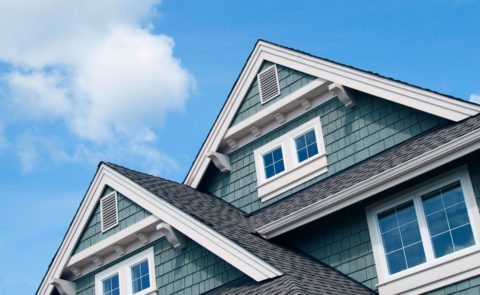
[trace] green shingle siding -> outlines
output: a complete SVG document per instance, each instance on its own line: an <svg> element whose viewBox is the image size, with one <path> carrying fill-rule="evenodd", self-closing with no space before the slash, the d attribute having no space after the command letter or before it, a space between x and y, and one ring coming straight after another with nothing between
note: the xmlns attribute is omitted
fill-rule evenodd
<svg viewBox="0 0 480 295"><path fill-rule="evenodd" d="M277 67L280 91L280 95L261 105L257 78L255 78L250 87L231 124L232 126L251 116L293 92L309 83L315 79L315 77L307 74L284 67L280 65L276 65ZM259 71L262 71L273 64L273 63L266 61L262 65Z"/></svg>
<svg viewBox="0 0 480 295"><path fill-rule="evenodd" d="M282 240L325 263L337 269L343 273L362 283L368 287L375 290L378 282L372 250L365 213L362 205L355 205L320 220L312 223L307 226L281 237Z"/></svg>
<svg viewBox="0 0 480 295"><path fill-rule="evenodd" d="M98 203L84 230L74 251L73 255L114 234L143 219L152 214L147 211L130 200L128 198L117 192L117 200L119 224L113 228L103 233L101 231L100 203ZM113 191L113 189L107 187L101 196L104 196Z"/></svg>
<svg viewBox="0 0 480 295"><path fill-rule="evenodd" d="M175 249L171 245L165 238L162 238L145 247L144 247L125 257L127 258L136 254L149 247L154 247L154 254L156 281L158 289L158 294L201 294L245 275L195 242L189 239L187 240L185 249ZM77 284L77 295L94 295L95 283L95 274L114 265L119 262L115 262L108 265L75 281Z"/></svg>
<svg viewBox="0 0 480 295"><path fill-rule="evenodd" d="M209 167L199 188L221 198L246 212L250 213L304 188L414 136L443 122L443 119L391 102L366 94L356 92L357 106L352 109L346 107L337 99L333 99L247 145L229 154L232 168L231 173L221 173L214 166ZM302 124L318 116L321 118L323 134L327 153L328 172L282 194L262 204L257 197L257 185L254 161L253 151Z"/></svg>
<svg viewBox="0 0 480 295"><path fill-rule="evenodd" d="M472 278L452 284L447 286L424 294L426 295L480 295L480 275Z"/></svg>

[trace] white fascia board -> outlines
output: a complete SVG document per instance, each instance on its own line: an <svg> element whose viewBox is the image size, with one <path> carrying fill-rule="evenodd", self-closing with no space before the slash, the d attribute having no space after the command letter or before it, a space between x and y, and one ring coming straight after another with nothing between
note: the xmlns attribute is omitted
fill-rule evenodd
<svg viewBox="0 0 480 295"><path fill-rule="evenodd" d="M457 122L480 112L480 106L468 103L439 94L358 70L328 61L259 40L238 79L237 83L233 89L191 168L184 183L192 187L197 187L210 161L206 156L207 151L217 151L250 85L253 81L263 61L265 60L309 74L313 76L370 94L410 107Z"/></svg>
<svg viewBox="0 0 480 295"><path fill-rule="evenodd" d="M95 177L66 235L45 276L37 294L50 294L53 286L49 284L54 278L60 278L72 255L75 246L95 207L101 195L103 188L107 185L111 187L168 224L232 265L256 281L261 281L281 275L281 272L261 259L194 218L148 191L104 164L99 167Z"/></svg>
<svg viewBox="0 0 480 295"><path fill-rule="evenodd" d="M480 149L480 130L475 130L435 149L379 174L326 198L318 201L297 211L269 223L256 229L259 234L266 238L272 238L313 221L358 202L404 182L477 150Z"/></svg>

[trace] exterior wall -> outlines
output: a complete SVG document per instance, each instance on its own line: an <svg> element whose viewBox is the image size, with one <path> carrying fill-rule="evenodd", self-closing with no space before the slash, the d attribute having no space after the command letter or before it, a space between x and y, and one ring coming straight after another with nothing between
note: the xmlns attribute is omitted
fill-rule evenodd
<svg viewBox="0 0 480 295"><path fill-rule="evenodd" d="M352 109L346 107L337 99L333 99L314 109L247 145L229 154L232 168L231 173L221 173L212 165L208 169L200 185L199 189L221 198L248 213L253 212L267 205L313 184L344 169L444 122L445 120L386 100L362 93L356 92L357 106ZM257 185L253 151L298 126L318 116L321 118L322 127L327 155L328 172L290 190L266 202L260 202L257 195Z"/></svg>
<svg viewBox="0 0 480 295"><path fill-rule="evenodd" d="M438 289L424 294L427 295L480 295L480 276L476 277L472 278Z"/></svg>
<svg viewBox="0 0 480 295"><path fill-rule="evenodd" d="M365 207L372 203L389 196L391 191L384 194L349 207L286 234L278 238L279 242L287 244L304 252L333 267L374 290L378 282L370 237L366 218ZM480 292L480 277L476 277L433 291L427 294L480 294L474 292ZM480 166L471 164L468 167L477 202L480 206ZM434 173L417 179L416 183L426 181L436 174L448 171L451 167L438 168ZM464 159L456 164L471 163L477 163L480 159L480 153ZM405 183L404 187L392 189L392 192L405 190L409 185Z"/></svg>
<svg viewBox="0 0 480 295"><path fill-rule="evenodd" d="M73 254L75 254L122 230L135 223L140 221L152 214L147 211L130 200L128 198L117 192L117 200L119 224L113 228L103 233L101 231L100 203L98 203L88 223L81 236ZM103 193L103 196L114 191L111 187L107 187Z"/></svg>
<svg viewBox="0 0 480 295"><path fill-rule="evenodd" d="M188 238L186 248L179 250L173 248L165 238L162 238L125 257L128 258L145 249L154 246L154 252L156 280L159 295L164 294L189 294L193 295L203 293L234 280L244 276L244 274L193 241ZM116 264L112 263L75 281L77 285L77 295L95 295L95 274Z"/></svg>
<svg viewBox="0 0 480 295"><path fill-rule="evenodd" d="M255 78L245 96L244 100L240 106L238 111L230 126L232 126L251 116L274 103L298 89L304 86L310 82L316 79L315 77L304 73L300 72L278 65L277 67L280 91L280 95L264 104L260 104L260 97L257 78ZM274 64L273 63L266 61L261 65L259 72Z"/></svg>

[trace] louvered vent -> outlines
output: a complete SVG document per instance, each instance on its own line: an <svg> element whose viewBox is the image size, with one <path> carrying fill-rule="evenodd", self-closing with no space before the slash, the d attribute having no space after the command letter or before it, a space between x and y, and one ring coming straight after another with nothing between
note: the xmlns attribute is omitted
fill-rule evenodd
<svg viewBox="0 0 480 295"><path fill-rule="evenodd" d="M116 192L114 192L104 197L100 200L101 210L101 222L102 232L106 231L112 228L118 224L118 217L117 200L117 196Z"/></svg>
<svg viewBox="0 0 480 295"><path fill-rule="evenodd" d="M264 103L271 99L275 98L276 96L280 95L280 91L277 70L276 65L274 65L259 73L257 76L259 86L260 96L261 102Z"/></svg>

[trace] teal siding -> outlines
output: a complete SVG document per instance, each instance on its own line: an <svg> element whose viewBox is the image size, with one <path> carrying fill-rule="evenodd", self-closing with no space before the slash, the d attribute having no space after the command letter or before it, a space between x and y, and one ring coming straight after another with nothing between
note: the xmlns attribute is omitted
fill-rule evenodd
<svg viewBox="0 0 480 295"><path fill-rule="evenodd" d="M337 269L370 288L376 290L375 286L378 282L366 217L365 207L378 200L390 196L392 192L387 192L372 199L351 206L277 238L280 242L285 243L300 250ZM480 283L480 276L436 290L430 294L478 294ZM476 165L469 165L469 171L477 202L480 200L480 167ZM480 154L466 158L464 163L477 163L480 159ZM426 181L434 175L420 177L415 183ZM410 185L405 185L399 189L393 189L397 192L406 189ZM439 168L436 173L442 173L450 168Z"/></svg>
<svg viewBox="0 0 480 295"><path fill-rule="evenodd" d="M480 295L480 276L472 278L452 284L447 286L424 294L427 295Z"/></svg>
<svg viewBox="0 0 480 295"><path fill-rule="evenodd" d="M373 255L364 208L362 205L356 205L343 210L284 236L280 239L342 272L370 288L375 290L378 282Z"/></svg>
<svg viewBox="0 0 480 295"><path fill-rule="evenodd" d="M366 94L356 92L357 106L352 109L346 107L337 99L331 100L249 144L231 153L230 156L232 171L228 173L221 173L214 166L209 167L199 188L221 198L248 213L253 212L261 208L323 179L427 130L443 122L443 119L391 102ZM321 118L323 134L327 152L328 172L282 194L262 204L258 198L256 188L257 184L256 179L253 151L302 124L318 116Z"/></svg>
<svg viewBox="0 0 480 295"><path fill-rule="evenodd" d="M179 250L173 248L165 238L162 238L145 247L125 257L127 258L149 247L154 247L156 281L159 295L164 294L190 294L192 295L204 293L226 283L244 276L245 275L198 244L188 238L186 248ZM112 263L75 281L77 285L77 295L94 295L95 283L95 274L116 264Z"/></svg>
<svg viewBox="0 0 480 295"><path fill-rule="evenodd" d="M310 75L287 68L277 64L278 77L279 79L280 95L269 101L261 105L257 79L255 78L250 87L232 122L231 126L232 126L251 116L274 103L293 92L306 85L310 82L316 79L315 77ZM264 62L259 71L260 72L273 64L273 63L267 61Z"/></svg>
<svg viewBox="0 0 480 295"><path fill-rule="evenodd" d="M122 230L135 223L140 221L152 214L147 211L130 200L128 198L117 192L117 200L119 224L113 228L103 233L101 232L100 209L100 204L98 203L88 223L81 236L73 254L75 254ZM114 190L108 187L107 186L102 196L112 192Z"/></svg>

